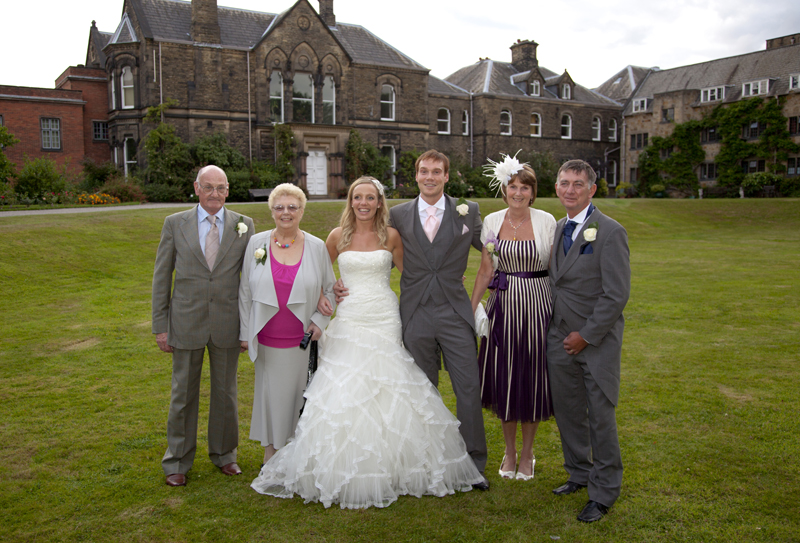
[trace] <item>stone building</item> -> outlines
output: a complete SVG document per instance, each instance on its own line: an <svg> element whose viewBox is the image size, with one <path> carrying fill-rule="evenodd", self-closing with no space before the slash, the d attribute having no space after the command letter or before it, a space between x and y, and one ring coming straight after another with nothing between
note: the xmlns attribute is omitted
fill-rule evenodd
<svg viewBox="0 0 800 543"><path fill-rule="evenodd" d="M104 70L88 68L78 66L69 68L59 76L54 89L0 85L0 124L21 141L15 145L3 150L7 157L20 168L26 158L48 158L76 173L81 170L81 162L86 156L100 163L111 159L108 135L106 88L106 75Z"/></svg>
<svg viewBox="0 0 800 543"><path fill-rule="evenodd" d="M436 148L479 165L502 152L513 153L519 149L550 151L559 159L581 157L592 161L603 176L610 163L616 169L621 104L576 84L566 71L561 76L538 66L535 42L525 41L512 45L512 63L484 61L458 71L444 81L431 76L428 70L361 26L336 22L332 0L320 0L318 14L307 0L300 0L281 14L270 14L216 6L216 0L124 0L122 17L116 31L107 35L92 25L86 63L108 73L109 137L119 166L143 165L143 157L135 153L150 126L142 122L147 108L173 98L178 103L166 112L166 121L174 125L184 141L191 142L204 135L223 131L231 144L251 159L272 160L277 156L272 131L276 123L287 123L296 135L298 181L313 196L334 196L345 186L343 156L351 127L395 162L402 151Z"/></svg>
<svg viewBox="0 0 800 543"><path fill-rule="evenodd" d="M703 118L719 105L725 106L754 97L761 97L765 100L783 99L783 113L788 119L787 127L794 143L800 144L800 33L789 36L767 40L766 50L665 70L651 70L632 94L623 111L622 141L624 145L622 163L623 181L634 184L638 181L638 166L639 156L654 136L666 137L673 133L675 124ZM707 158L695 171L701 186L712 186L716 184L717 170L714 160L721 147L719 136L712 127L703 132L700 139ZM750 119L742 118L742 140L756 142L764 128ZM765 171L765 159L754 157L740 161L744 173ZM800 175L800 155L789 156L786 166L788 175Z"/></svg>

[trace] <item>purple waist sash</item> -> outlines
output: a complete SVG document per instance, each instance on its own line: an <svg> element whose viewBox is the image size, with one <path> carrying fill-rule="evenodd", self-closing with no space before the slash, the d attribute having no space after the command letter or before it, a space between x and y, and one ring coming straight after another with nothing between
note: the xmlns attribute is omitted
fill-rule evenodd
<svg viewBox="0 0 800 543"><path fill-rule="evenodd" d="M533 278L543 278L549 276L546 270L530 272L506 272L497 270L492 281L487 288L491 289L495 289L504 291L508 289L508 280L507 276L511 275L515 277L528 279ZM492 336L496 346L501 344L501 331L503 319L503 311L499 292L495 299L495 303L487 314L488 319L494 318L494 322L492 328Z"/></svg>

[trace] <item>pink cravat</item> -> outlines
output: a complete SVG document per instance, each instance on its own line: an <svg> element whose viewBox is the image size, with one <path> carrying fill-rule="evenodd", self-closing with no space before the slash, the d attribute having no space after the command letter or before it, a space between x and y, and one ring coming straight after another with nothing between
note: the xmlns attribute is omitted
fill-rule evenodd
<svg viewBox="0 0 800 543"><path fill-rule="evenodd" d="M436 217L436 213L437 209L436 206L429 206L427 209L428 216L425 222L424 226L424 230L430 242L433 242L439 227L439 222Z"/></svg>

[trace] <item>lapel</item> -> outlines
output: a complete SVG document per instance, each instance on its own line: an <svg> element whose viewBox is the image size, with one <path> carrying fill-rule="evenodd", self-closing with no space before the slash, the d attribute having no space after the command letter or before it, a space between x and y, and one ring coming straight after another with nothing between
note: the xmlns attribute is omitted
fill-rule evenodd
<svg viewBox="0 0 800 543"><path fill-rule="evenodd" d="M258 292L257 301L273 307L278 308L278 303L276 290L271 270L271 254L272 250L271 241L272 230L265 232L266 236L264 242L267 248L266 262L262 265L256 263L251 283L257 285Z"/></svg>
<svg viewBox="0 0 800 543"><path fill-rule="evenodd" d="M567 220L567 216L558 221L556 231L555 231L553 247L551 251L551 260L552 262L551 266L553 270L553 276L557 278L560 265L564 258L563 249L563 244L562 235L564 226Z"/></svg>
<svg viewBox="0 0 800 543"><path fill-rule="evenodd" d="M200 244L198 231L197 212L197 205L191 209L186 211L183 216L183 220L180 229L191 251L208 271L208 266Z"/></svg>
<svg viewBox="0 0 800 543"><path fill-rule="evenodd" d="M425 257L425 252L419 243L414 233L415 225L414 221L419 222L418 206L420 197L418 195L406 209L406 217L401 217L401 221L407 230L408 235L402 239L404 247L404 250L409 250L409 244L412 253L419 255L424 259Z"/></svg>
<svg viewBox="0 0 800 543"><path fill-rule="evenodd" d="M566 271L575 263L580 255L582 247L588 244L582 237L583 230L591 223L598 220L602 214L596 206L578 231L576 238L567 255L561 260L561 264L557 269L555 275L556 280L563 276ZM559 241L559 251L563 256L563 240L559 237L568 218L564 217L557 228L556 234Z"/></svg>
<svg viewBox="0 0 800 543"><path fill-rule="evenodd" d="M221 262L231 247L235 239L238 234L235 229L236 224L238 220L239 215L234 216L233 212L226 208L224 224L225 225L215 265L215 269L217 268L217 264Z"/></svg>

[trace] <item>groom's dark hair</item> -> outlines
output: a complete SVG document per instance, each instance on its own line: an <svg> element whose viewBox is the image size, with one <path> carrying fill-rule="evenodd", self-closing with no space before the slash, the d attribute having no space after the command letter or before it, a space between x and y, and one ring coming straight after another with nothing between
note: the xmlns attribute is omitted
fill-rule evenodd
<svg viewBox="0 0 800 543"><path fill-rule="evenodd" d="M443 163L443 168L444 174L449 174L449 160L447 156L440 152L434 149L432 149L425 152L419 156L415 163L415 173L418 173L420 164L424 160L429 160L441 162Z"/></svg>

